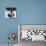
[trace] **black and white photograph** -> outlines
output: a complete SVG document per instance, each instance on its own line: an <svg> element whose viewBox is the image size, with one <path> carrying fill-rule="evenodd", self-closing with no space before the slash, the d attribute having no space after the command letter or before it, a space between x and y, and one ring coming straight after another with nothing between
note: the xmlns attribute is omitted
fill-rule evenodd
<svg viewBox="0 0 46 46"><path fill-rule="evenodd" d="M5 18L16 18L16 8L8 7L5 9Z"/></svg>

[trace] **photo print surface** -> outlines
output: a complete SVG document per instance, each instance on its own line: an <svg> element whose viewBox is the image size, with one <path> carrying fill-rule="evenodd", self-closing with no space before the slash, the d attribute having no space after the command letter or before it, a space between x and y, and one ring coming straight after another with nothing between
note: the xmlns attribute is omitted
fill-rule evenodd
<svg viewBox="0 0 46 46"><path fill-rule="evenodd" d="M16 8L8 7L5 9L5 18L16 18Z"/></svg>
<svg viewBox="0 0 46 46"><path fill-rule="evenodd" d="M26 25L20 25L20 40L26 40L39 41L46 41L46 25L28 25L24 24ZM19 32L18 31L18 33L19 33Z"/></svg>

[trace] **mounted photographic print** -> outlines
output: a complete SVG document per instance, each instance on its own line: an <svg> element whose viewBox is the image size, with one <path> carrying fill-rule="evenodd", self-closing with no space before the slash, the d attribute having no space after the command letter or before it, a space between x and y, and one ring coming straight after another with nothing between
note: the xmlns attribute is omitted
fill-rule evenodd
<svg viewBox="0 0 46 46"><path fill-rule="evenodd" d="M20 35L19 40L26 40L39 41L46 41L46 25L31 25L27 24L29 25L26 24L24 25L19 25L18 28L18 33L20 33L19 37ZM20 28L20 29L19 30L19 28Z"/></svg>
<svg viewBox="0 0 46 46"><path fill-rule="evenodd" d="M5 18L16 18L16 8L12 7L14 8L10 7L7 7L5 10Z"/></svg>

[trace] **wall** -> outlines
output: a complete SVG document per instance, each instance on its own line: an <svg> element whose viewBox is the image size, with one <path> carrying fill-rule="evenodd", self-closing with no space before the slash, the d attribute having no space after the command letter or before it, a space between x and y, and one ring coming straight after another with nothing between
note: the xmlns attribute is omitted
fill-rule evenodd
<svg viewBox="0 0 46 46"><path fill-rule="evenodd" d="M46 24L46 0L0 0L0 44L7 44L8 42L7 35L8 37L9 32L16 32L17 35L18 30L17 29L17 25L20 24ZM17 10L17 18L15 19L8 19L4 18L5 12L5 8L8 7L16 7L17 8L16 12ZM17 44L17 40L16 38L16 42Z"/></svg>

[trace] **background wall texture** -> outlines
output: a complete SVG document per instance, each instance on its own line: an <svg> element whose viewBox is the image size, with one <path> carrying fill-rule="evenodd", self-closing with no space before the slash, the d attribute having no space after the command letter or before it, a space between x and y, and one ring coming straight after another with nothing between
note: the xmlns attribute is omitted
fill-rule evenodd
<svg viewBox="0 0 46 46"><path fill-rule="evenodd" d="M18 33L17 34L18 30L17 25L20 24L46 24L46 0L0 0L0 44L7 44L8 43L8 39L7 39L9 32L16 32L17 35ZM5 8L7 7L16 7L17 9L16 10L17 14L15 15L17 15L16 19L7 19L3 16L5 16ZM16 44L18 41L17 40L18 38L16 40Z"/></svg>

